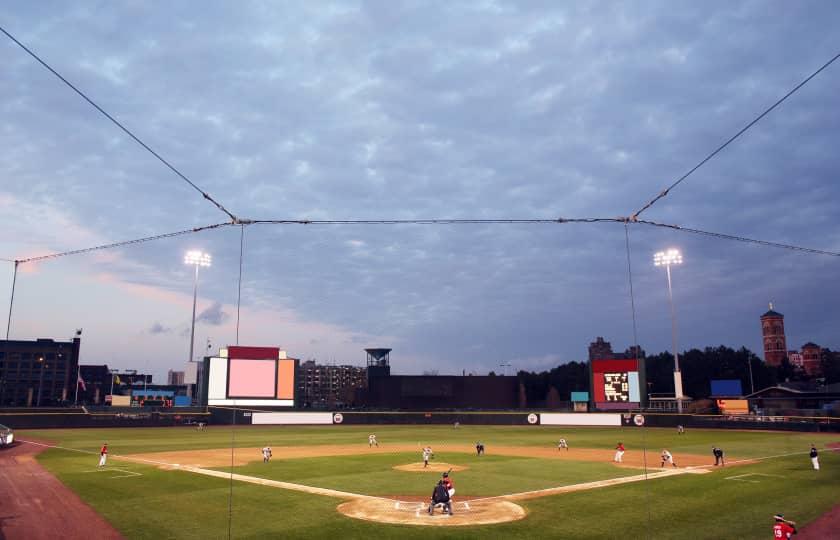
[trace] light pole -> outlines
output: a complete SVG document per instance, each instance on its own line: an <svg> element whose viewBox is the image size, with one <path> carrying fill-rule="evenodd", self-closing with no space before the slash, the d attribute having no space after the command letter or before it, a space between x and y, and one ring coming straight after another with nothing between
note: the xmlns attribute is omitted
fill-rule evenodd
<svg viewBox="0 0 840 540"><path fill-rule="evenodd" d="M194 282L194 295L192 311L192 318L190 344L188 363L193 362L194 344L195 319L197 296L198 277L199 273L199 267L209 267L211 264L211 256L198 250L188 251L185 256L184 263L195 267ZM192 397L192 392L189 392L190 397Z"/></svg>
<svg viewBox="0 0 840 540"><path fill-rule="evenodd" d="M509 363L504 363L499 365L501 366L499 367L503 367L503 375L506 376L507 376L507 367L509 367L512 365Z"/></svg>
<svg viewBox="0 0 840 540"><path fill-rule="evenodd" d="M682 400L683 396L681 372L679 366L679 361L677 345L677 331L676 316L673 299L670 266L675 265L682 264L682 256L678 249L670 249L666 251L654 253L654 262L655 266L665 266L666 270L668 288L668 292L672 324L672 347L675 364L674 371L675 397L677 402L678 414L683 412Z"/></svg>
<svg viewBox="0 0 840 540"><path fill-rule="evenodd" d="M39 387L36 405L38 407L40 407L42 392L43 376L43 372L46 365L44 357L40 357L36 360L40 365Z"/></svg>

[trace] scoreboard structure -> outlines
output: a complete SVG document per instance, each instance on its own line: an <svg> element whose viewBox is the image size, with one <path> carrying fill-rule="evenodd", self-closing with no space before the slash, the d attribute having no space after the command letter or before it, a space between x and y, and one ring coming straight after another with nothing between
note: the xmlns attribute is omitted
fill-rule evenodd
<svg viewBox="0 0 840 540"><path fill-rule="evenodd" d="M644 359L592 359L590 363L590 397L593 410L626 410L639 409L646 405L647 398Z"/></svg>

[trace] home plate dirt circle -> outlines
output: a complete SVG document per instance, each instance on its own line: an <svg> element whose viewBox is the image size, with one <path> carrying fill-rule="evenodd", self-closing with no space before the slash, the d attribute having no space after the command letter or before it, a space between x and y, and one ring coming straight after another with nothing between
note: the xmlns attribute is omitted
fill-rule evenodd
<svg viewBox="0 0 840 540"><path fill-rule="evenodd" d="M469 526L502 523L523 519L526 515L524 508L512 502L503 500L465 501L457 501L454 506L452 515L442 514L440 509L436 509L434 515L428 515L428 502L400 502L384 499L363 498L350 501L341 504L337 507L338 511L349 517L373 522L427 526Z"/></svg>
<svg viewBox="0 0 840 540"><path fill-rule="evenodd" d="M440 462L429 462L428 467L424 467L423 463L413 463L394 466L393 469L398 470L412 472L445 472L450 470L454 472L466 470L469 467Z"/></svg>

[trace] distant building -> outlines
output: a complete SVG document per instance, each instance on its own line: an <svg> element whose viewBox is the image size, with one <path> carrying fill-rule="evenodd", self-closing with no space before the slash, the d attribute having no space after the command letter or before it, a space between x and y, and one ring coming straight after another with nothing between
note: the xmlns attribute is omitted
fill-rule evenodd
<svg viewBox="0 0 840 540"><path fill-rule="evenodd" d="M606 342L603 337L598 336L594 342L590 343L588 350L589 354L589 360L591 361L595 359L612 359L614 356L610 342Z"/></svg>
<svg viewBox="0 0 840 540"><path fill-rule="evenodd" d="M167 377L167 385L185 385L185 371L178 371L168 370Z"/></svg>
<svg viewBox="0 0 840 540"><path fill-rule="evenodd" d="M645 351L639 346L633 345L629 347L622 353L614 353L610 342L606 342L603 337L598 336L594 342L590 343L588 350L590 362L595 359L640 359L645 357Z"/></svg>
<svg viewBox="0 0 840 540"><path fill-rule="evenodd" d="M104 396L110 393L111 381L111 372L107 365L81 365L79 374L84 384L84 389L80 384L78 399L79 404L100 404L104 402Z"/></svg>
<svg viewBox="0 0 840 540"><path fill-rule="evenodd" d="M76 337L71 341L58 341L43 338L32 341L22 340L0 340L0 406L52 406L74 401L80 345L80 338Z"/></svg>
<svg viewBox="0 0 840 540"><path fill-rule="evenodd" d="M811 377L822 375L822 366L821 361L823 348L818 345L811 342L809 342L801 347L802 367L807 375Z"/></svg>
<svg viewBox="0 0 840 540"><path fill-rule="evenodd" d="M772 366L779 366L787 356L787 352L784 322L784 316L774 310L771 302L770 309L760 317L762 329L764 355L766 364Z"/></svg>
<svg viewBox="0 0 840 540"><path fill-rule="evenodd" d="M357 389L362 389L366 387L366 368L361 366L341 365L319 365L313 360L309 360L300 364L297 373L297 387L296 396L298 401L303 407L326 408L354 404Z"/></svg>

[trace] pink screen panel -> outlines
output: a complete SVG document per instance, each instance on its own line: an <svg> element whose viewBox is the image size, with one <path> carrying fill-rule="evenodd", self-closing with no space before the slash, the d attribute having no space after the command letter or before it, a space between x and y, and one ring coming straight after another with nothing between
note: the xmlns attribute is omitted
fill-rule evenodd
<svg viewBox="0 0 840 540"><path fill-rule="evenodd" d="M275 398L275 384L276 360L254 360L230 359L228 397L258 397Z"/></svg>

